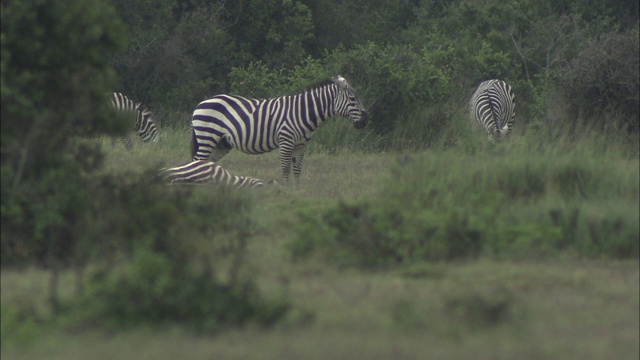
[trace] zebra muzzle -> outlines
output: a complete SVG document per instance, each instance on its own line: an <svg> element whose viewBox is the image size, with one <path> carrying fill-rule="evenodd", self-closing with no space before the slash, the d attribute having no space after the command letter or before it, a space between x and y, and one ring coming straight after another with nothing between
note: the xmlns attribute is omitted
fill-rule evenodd
<svg viewBox="0 0 640 360"><path fill-rule="evenodd" d="M362 129L366 126L368 118L368 113L363 111L361 115L361 116L360 120L354 122L354 127L357 129Z"/></svg>

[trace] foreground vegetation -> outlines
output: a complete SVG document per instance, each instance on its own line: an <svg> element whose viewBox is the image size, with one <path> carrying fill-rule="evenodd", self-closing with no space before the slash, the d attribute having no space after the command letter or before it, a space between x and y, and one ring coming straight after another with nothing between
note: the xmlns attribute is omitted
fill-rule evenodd
<svg viewBox="0 0 640 360"><path fill-rule="evenodd" d="M23 318L20 324L3 313L2 357L9 359L84 359L91 357L130 359L216 358L235 359L253 358L270 359L294 358L317 359L382 359L397 358L418 359L430 356L441 359L475 358L480 359L512 358L525 359L553 358L572 359L634 359L638 357L638 262L588 260L540 261L481 261L454 263L425 264L419 271L413 269L384 272L363 273L315 264L291 265L274 237L263 237L252 243L253 262L264 286L287 293L297 310L284 322L269 330L252 327L230 329L215 336L196 336L179 328L154 329L145 327L106 333L98 330L64 331ZM2 271L2 302L13 306L43 303L41 289L47 281L42 272L31 270L22 272ZM62 284L71 287L72 280L64 278Z"/></svg>
<svg viewBox="0 0 640 360"><path fill-rule="evenodd" d="M214 225L208 238L189 231L178 237L191 264L200 264L208 253L214 275L210 286L185 277L168 278L162 266L172 259L146 253L146 261L160 277L145 286L140 272L123 277L101 273L106 282L124 279L133 293L108 286L92 297L96 277L88 276L83 296L77 293L77 279L73 271L62 271L59 281L61 311L53 312L48 297L48 275L42 269L2 270L3 356L14 358L83 358L99 349L106 357L133 358L288 357L321 358L419 358L426 353L445 359L472 356L479 358L636 358L638 354L639 277L638 262L638 153L621 142L604 142L587 133L578 139L551 140L530 132L529 138L519 137L493 147L469 134L452 147L398 153L326 152L328 138L319 137L307 159L300 187L267 188L262 191L223 191L215 187L198 187L196 192L203 202L190 203L188 193L178 191L184 203L180 217L217 208L205 220ZM104 139L105 171L113 175L150 176L148 170L189 161L187 129L169 130L161 145L138 144L130 155L120 144ZM247 300L248 321L211 323L183 322L187 310L208 305L208 313L215 314L228 284L246 289L237 300ZM234 173L270 179L279 179L278 152L255 157L233 152L220 163ZM123 318L129 322L114 322L113 301L136 313ZM204 297L191 293L202 304L169 296L176 290L188 295L191 288L196 292L213 291ZM197 287L164 287L162 279L188 282ZM160 185L156 200L147 197L147 210L169 190ZM165 316L143 317L139 310L165 311ZM325 134L331 134L340 122L329 123ZM182 309L182 320L166 315ZM127 274L127 269L117 265L117 274ZM149 216L145 221L169 221ZM239 305L224 309L236 313ZM139 252L133 267L140 264Z"/></svg>

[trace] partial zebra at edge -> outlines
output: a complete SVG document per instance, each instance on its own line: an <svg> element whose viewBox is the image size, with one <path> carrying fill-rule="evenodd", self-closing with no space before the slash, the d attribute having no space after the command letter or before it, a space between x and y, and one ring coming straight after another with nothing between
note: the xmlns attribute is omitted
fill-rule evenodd
<svg viewBox="0 0 640 360"><path fill-rule="evenodd" d="M165 168L161 169L158 176L166 181L169 185L188 184L219 184L239 188L245 187L252 188L259 188L265 186L262 180L250 177L233 175L219 165L212 161L201 160L197 160L181 166L170 168Z"/></svg>
<svg viewBox="0 0 640 360"><path fill-rule="evenodd" d="M112 106L118 111L134 113L136 116L136 125L135 130L139 136L145 143L158 141L158 127L155 121L154 121L152 112L145 106L140 103L135 102L123 94L121 93L116 92L112 93L110 98ZM123 146L129 151L133 149L133 144L130 133L122 136Z"/></svg>
<svg viewBox="0 0 640 360"><path fill-rule="evenodd" d="M515 115L515 107L514 94L510 85L503 80L495 79L482 82L477 88L471 98L469 104L471 121L474 127L485 131L489 141L502 140L508 137L511 133L513 126Z"/></svg>

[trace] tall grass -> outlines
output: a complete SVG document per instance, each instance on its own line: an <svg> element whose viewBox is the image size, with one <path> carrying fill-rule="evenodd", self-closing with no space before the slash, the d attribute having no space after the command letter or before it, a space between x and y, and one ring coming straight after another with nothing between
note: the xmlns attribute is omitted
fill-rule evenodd
<svg viewBox="0 0 640 360"><path fill-rule="evenodd" d="M568 255L586 257L638 258L638 180L638 135L589 129L550 132L547 128L518 125L509 140L499 143L489 143L483 133L471 130L466 109L460 107L448 114L437 112L413 115L388 134L377 134L369 130L357 131L344 119L331 120L319 129L310 143L303 176L303 186L286 193L292 198L325 194L322 209L311 210L314 216L304 218L293 246L295 255L323 248L325 252L342 258L339 262L373 266L426 259L450 259L482 256L511 257ZM162 144L136 147L136 157L145 156L144 166L174 166L189 161L190 136L188 127L169 128ZM219 162L234 173L268 179L279 179L279 163L276 151L268 155L252 156L235 151ZM347 161L361 161L348 154L359 153L363 160L379 158L382 162L370 174L341 163ZM382 190L354 191L357 183L374 183L368 179L384 177ZM126 160L127 154L121 153L109 159L119 161L110 169L141 165L140 160ZM424 134L440 118L449 124L438 132ZM326 198L327 194L339 194L338 198L355 199L348 192L360 194L357 200L336 201ZM382 153L387 151L402 154L390 162ZM313 168L315 160L326 172L321 174Z"/></svg>
<svg viewBox="0 0 640 360"><path fill-rule="evenodd" d="M366 199L340 202L317 217L305 217L293 245L293 256L307 255L317 249L340 264L364 266L377 266L424 260L442 260L483 256L514 258L567 255L587 257L638 258L639 218L639 177L637 147L630 141L589 131L554 137L534 130L524 135L516 134L508 142L489 144L483 134L451 131L449 139L458 139L453 145L432 147L424 152L409 154L403 160L389 166L386 184L379 193Z"/></svg>
<svg viewBox="0 0 640 360"><path fill-rule="evenodd" d="M476 356L478 347L497 358L504 355L499 347L507 343L514 358L540 357L582 358L592 350L607 355L637 351L637 324L628 314L637 314L637 287L639 172L637 139L592 131L553 134L535 128L518 127L509 141L490 145L483 134L470 131L463 111L451 114L453 122L431 141L420 141L418 123L413 131L398 129L384 135L358 131L339 118L324 125L311 142L300 185L271 191L232 192L214 187L167 188L160 186L147 193L149 170L189 162L189 127L163 127L167 135L156 144L135 143L132 153L125 150L120 142L103 139L105 173L113 175L120 206L107 206L115 200L103 193L86 231L93 236L90 243L105 243L110 239L138 245L130 260L110 271L92 262L83 300L88 318L112 322L119 339L131 339L129 326L144 324L151 327L181 324L197 329L224 329L217 337L180 335L155 329L134 346L118 344L112 336L95 336L86 322L81 322L89 335L67 335L66 327L34 305L47 301L43 285L25 286L42 273L10 274L3 268L2 315L3 355L21 352L15 342L39 349L37 354L69 353L65 340L53 341L52 351L38 339L75 339L83 355L95 352L96 342L112 347L110 354L122 358L123 348L168 349L167 356L175 357L175 343L184 347L177 352L188 357L212 357L194 351L194 342L233 353L241 341L249 353L270 358L290 357L292 343L300 347L297 354L328 358L336 341L342 343L342 352L358 357L366 340L382 347L381 358L393 353L384 346L391 333L417 357L425 353L424 338L432 341L428 347L448 358ZM271 179L280 178L279 154L248 155L233 151L219 163L233 173ZM64 303L79 304L69 272L61 278ZM140 228L144 235L108 235L121 228ZM633 259L625 263L563 261L573 259ZM171 261L187 253L189 266L177 266ZM243 267L235 287L230 280L238 264ZM276 325L268 330L252 330L251 324ZM343 266L391 271L343 270ZM574 329L569 344L565 338L567 328ZM226 330L249 323L248 330ZM167 249L162 253L146 243ZM602 349L601 340L614 344ZM272 348L275 340L283 351ZM211 257L211 267L202 258Z"/></svg>

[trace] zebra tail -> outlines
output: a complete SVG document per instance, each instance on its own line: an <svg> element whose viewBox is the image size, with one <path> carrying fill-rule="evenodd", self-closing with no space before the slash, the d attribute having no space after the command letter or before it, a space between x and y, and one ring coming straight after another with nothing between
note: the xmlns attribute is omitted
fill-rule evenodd
<svg viewBox="0 0 640 360"><path fill-rule="evenodd" d="M197 144L195 131L192 127L192 134L191 153L191 159L192 161L195 160L195 157L197 153Z"/></svg>

